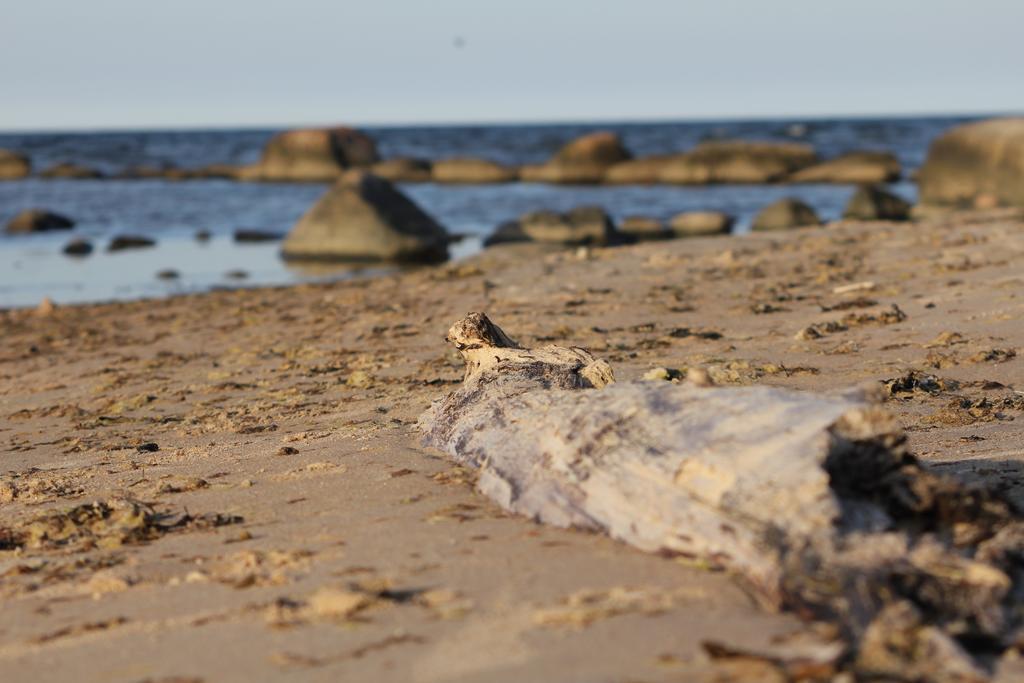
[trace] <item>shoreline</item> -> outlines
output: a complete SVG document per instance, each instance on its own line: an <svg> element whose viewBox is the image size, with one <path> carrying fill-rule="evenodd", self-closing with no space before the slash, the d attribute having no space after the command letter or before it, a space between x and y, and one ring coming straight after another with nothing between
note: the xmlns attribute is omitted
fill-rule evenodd
<svg viewBox="0 0 1024 683"><path fill-rule="evenodd" d="M709 659L701 647L704 640L755 650L783 640L824 636L792 615L763 613L729 576L702 567L640 553L603 537L545 527L503 513L471 489L473 475L420 446L414 424L420 413L462 379L461 365L441 340L450 322L479 309L522 343L577 345L610 362L619 381L638 379L654 368L703 368L718 385L762 384L832 392L866 384L889 393L885 404L905 426L914 452L931 467L974 481L1001 483L1014 503L1024 503L1018 450L1024 411L1009 400L1024 390L1024 294L1024 219L1018 210L946 214L912 223L845 223L778 233L686 239L611 248L559 250L532 245L502 246L446 265L358 280L189 294L156 300L60 306L46 316L26 308L0 312L6 347L0 354L0 440L8 454L0 479L0 528L30 530L41 515L94 501L131 498L164 513L220 520L147 528L143 543L103 524L64 541L0 552L0 662L20 680L56 680L76 672L82 680L132 680L177 676L241 682L270 669L282 678L345 676L361 680L705 680L724 675L772 678L765 662ZM898 321L884 314L894 303L907 317Z"/></svg>

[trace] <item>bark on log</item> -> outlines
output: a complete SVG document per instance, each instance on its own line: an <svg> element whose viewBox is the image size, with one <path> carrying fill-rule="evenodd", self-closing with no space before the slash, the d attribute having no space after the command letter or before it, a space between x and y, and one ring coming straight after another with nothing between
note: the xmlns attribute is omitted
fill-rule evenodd
<svg viewBox="0 0 1024 683"><path fill-rule="evenodd" d="M1014 509L996 493L931 474L906 449L905 438L895 420L860 394L821 395L767 387L719 388L645 381L615 384L610 366L582 349L553 346L523 350L483 314L475 313L453 325L447 337L467 361L464 383L420 417L427 443L480 470L478 488L505 508L549 524L600 531L646 551L697 558L737 573L767 607L796 609L803 615L835 621L850 645L847 664L866 675L937 681L985 680L986 673L968 648L1000 652L1011 646L1022 621L1019 593L1024 582L1024 527Z"/></svg>

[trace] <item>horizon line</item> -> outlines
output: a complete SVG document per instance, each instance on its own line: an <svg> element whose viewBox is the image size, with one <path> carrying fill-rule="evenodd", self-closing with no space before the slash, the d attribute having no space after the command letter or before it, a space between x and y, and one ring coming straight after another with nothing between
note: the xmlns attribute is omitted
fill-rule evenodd
<svg viewBox="0 0 1024 683"><path fill-rule="evenodd" d="M213 123L186 123L175 126L148 124L122 126L74 127L0 128L0 135L24 135L60 133L89 134L128 132L275 130L328 127L341 125L373 129L485 127L553 126L568 125L650 125L680 123L723 123L773 121L799 123L841 120L943 118L947 119L1014 116L1024 114L1024 109L1009 110L937 111L838 114L832 113L798 114L794 113L757 115L725 114L718 116L668 116L656 115L648 117L615 116L582 118L492 119L460 120L456 119L418 122L399 120L389 121L315 122L219 124Z"/></svg>

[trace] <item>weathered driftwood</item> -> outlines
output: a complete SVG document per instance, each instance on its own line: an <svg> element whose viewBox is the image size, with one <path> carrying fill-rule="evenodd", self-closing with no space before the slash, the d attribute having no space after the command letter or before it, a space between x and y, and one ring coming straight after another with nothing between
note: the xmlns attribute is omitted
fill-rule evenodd
<svg viewBox="0 0 1024 683"><path fill-rule="evenodd" d="M1018 604L1024 543L1024 527L1009 504L993 493L930 474L906 450L904 437L893 419L860 395L818 395L767 387L707 388L663 382L614 383L610 366L582 349L552 346L523 350L483 314L471 314L451 327L448 338L467 362L463 385L433 406L419 422L429 444L480 470L479 489L505 508L550 524L599 530L646 551L691 557L737 572L766 604L837 622L852 645L849 657L860 673L920 680L983 680L986 675L964 645L999 652L1011 646L1022 615Z"/></svg>

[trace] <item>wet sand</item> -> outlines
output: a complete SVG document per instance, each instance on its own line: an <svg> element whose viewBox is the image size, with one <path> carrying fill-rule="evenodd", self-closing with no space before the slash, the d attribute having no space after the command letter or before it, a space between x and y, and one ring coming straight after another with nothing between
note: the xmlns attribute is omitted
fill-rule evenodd
<svg viewBox="0 0 1024 683"><path fill-rule="evenodd" d="M583 346L611 363L619 379L638 378L654 368L705 368L718 385L762 383L819 391L869 384L885 392L919 456L937 469L1001 486L1017 503L1024 503L1020 449L1024 391L1024 214L1005 211L937 217L913 224L838 224L777 234L682 240L610 249L559 251L520 245L492 249L466 262L369 280L186 296L164 300L0 313L0 551L0 664L6 681L76 680L93 681L193 680L574 681L774 680L765 665L750 661L710 662L700 644L711 640L748 648L772 647L811 629L790 614L765 614L729 575L679 561L649 556L602 537L544 527L507 515L472 490L473 474L420 447L415 418L462 377L458 358L442 341L449 324L470 310L482 310L526 346L549 342ZM102 500L108 507L75 508Z"/></svg>

